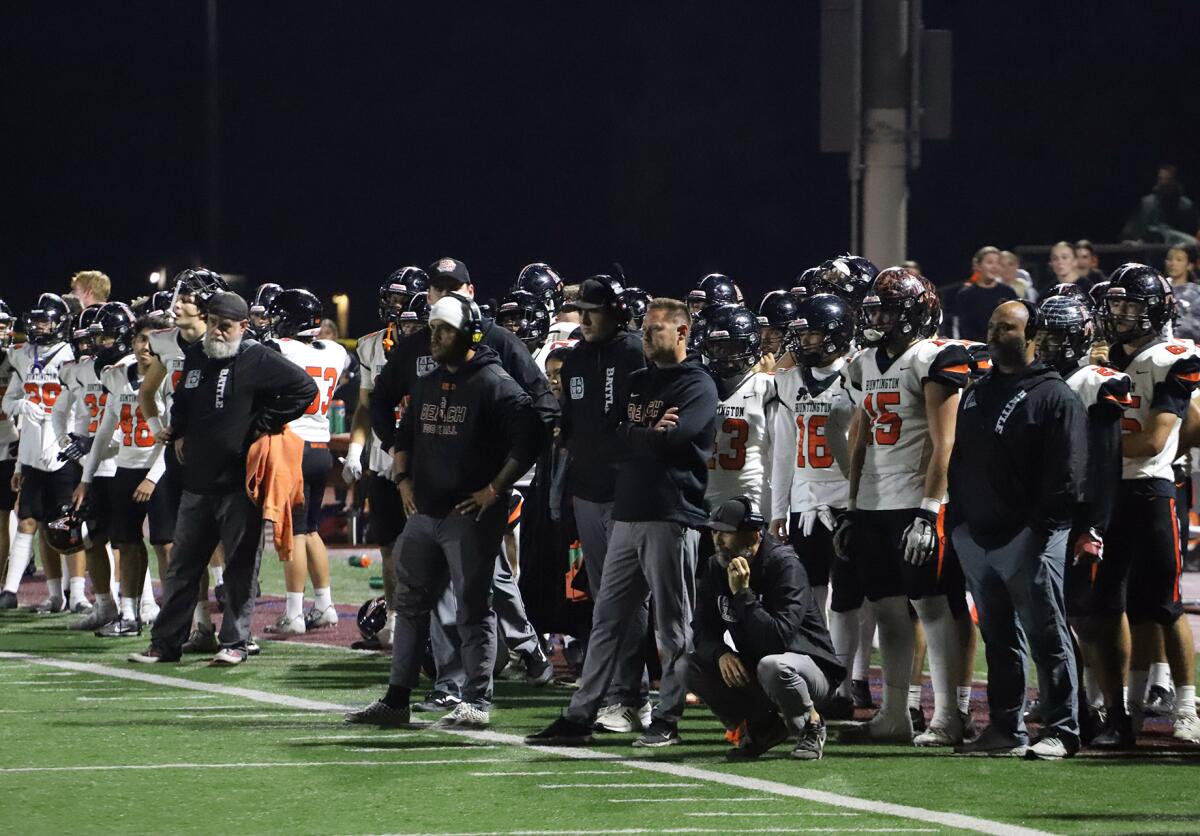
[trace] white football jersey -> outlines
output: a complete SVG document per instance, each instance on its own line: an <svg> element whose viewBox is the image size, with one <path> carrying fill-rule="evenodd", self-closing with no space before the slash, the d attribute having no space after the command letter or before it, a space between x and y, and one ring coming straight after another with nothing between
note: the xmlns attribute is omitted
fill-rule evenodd
<svg viewBox="0 0 1200 836"><path fill-rule="evenodd" d="M374 382L386 364L388 352L392 339L390 327L371 333L359 339L356 348L361 367L361 389L373 392ZM375 433L371 430L368 447L368 468L378 474L390 474L393 464L392 457L383 450L380 441ZM399 409L397 409L397 424L399 421Z"/></svg>
<svg viewBox="0 0 1200 836"><path fill-rule="evenodd" d="M184 361L184 351L190 344L182 339L178 326L164 329L153 330L149 334L150 349L159 359L166 369L167 373L157 393L157 401L161 410L160 416L164 425L169 425L170 419L169 411L172 404L174 391L182 376Z"/></svg>
<svg viewBox="0 0 1200 836"><path fill-rule="evenodd" d="M16 444L19 439L15 422L9 418L6 410L0 410L5 416L0 421L0 462L12 460L16 455ZM13 373L13 368L9 360L7 351L0 353L0 393L6 392Z"/></svg>
<svg viewBox="0 0 1200 836"><path fill-rule="evenodd" d="M765 499L769 501L767 482L770 457L770 427L778 404L773 377L760 371L748 375L731 395L719 403L715 453L710 460L706 500L712 508L731 498L742 495L751 499L757 511L762 512Z"/></svg>
<svg viewBox="0 0 1200 836"><path fill-rule="evenodd" d="M117 445L116 466L125 469L155 469L163 457L164 447L157 441L140 408L138 394L141 382L134 355L129 355L103 370L101 380L109 396L105 409L106 423L116 420L110 443ZM155 397L160 410L164 407L160 396ZM104 432L96 442L102 443ZM111 409L113 417L107 416Z"/></svg>
<svg viewBox="0 0 1200 836"><path fill-rule="evenodd" d="M864 510L894 510L918 507L924 496L924 480L933 447L925 407L925 382L936 382L958 389L966 386L971 360L965 346L957 341L937 339L919 340L889 363L881 348L867 348L846 367L850 398L866 413L866 441L865 456L856 499L857 507Z"/></svg>
<svg viewBox="0 0 1200 836"><path fill-rule="evenodd" d="M1175 340L1155 340L1134 354L1123 368L1131 383L1129 398L1122 424L1122 433L1139 432L1150 425L1154 411L1171 411L1177 416L1166 443L1157 455L1150 457L1123 457L1122 478L1126 480L1159 479L1174 480L1173 463L1178 456L1179 432L1191 397L1200 381L1200 357L1192 347Z"/></svg>
<svg viewBox="0 0 1200 836"><path fill-rule="evenodd" d="M546 340L532 355L535 363L544 375L546 360L550 353L557 348L574 346L579 340L573 339L569 336L579 330L579 323L573 323L557 322L550 325Z"/></svg>
<svg viewBox="0 0 1200 836"><path fill-rule="evenodd" d="M848 411L852 408L841 372L847 361L840 359L816 374L804 367L794 366L775 373L775 381L779 402L773 426L772 506L771 519L786 519L789 512L799 513L823 505L835 508L845 508L848 500L849 483L835 459L828 434L831 430L843 433L843 446L848 423ZM841 413L842 421L830 422L835 410Z"/></svg>
<svg viewBox="0 0 1200 836"><path fill-rule="evenodd" d="M330 439L328 412L335 391L340 383L349 361L348 351L337 342L315 340L311 342L281 337L275 342L283 356L303 369L312 378L318 389L318 393L303 415L290 422L289 426L304 442L327 443Z"/></svg>
<svg viewBox="0 0 1200 836"><path fill-rule="evenodd" d="M1110 407L1123 411L1129 404L1129 395L1131 383L1128 375L1107 367L1088 364L1081 364L1078 369L1070 371L1064 379L1073 392L1079 397L1082 404L1089 411L1094 407Z"/></svg>
<svg viewBox="0 0 1200 836"><path fill-rule="evenodd" d="M59 449L50 418L50 413L62 390L59 374L62 365L74 359L72 347L65 342L49 346L26 344L9 349L8 355L13 371L3 402L3 410L6 414L19 416L20 438L18 448L18 460L22 466L35 467L44 471L57 471L64 463L57 458ZM36 409L22 406L23 402L40 408Z"/></svg>
<svg viewBox="0 0 1200 836"><path fill-rule="evenodd" d="M78 436L94 437L98 428L108 396L96 371L95 358L88 356L65 364L60 369L60 380L62 391L52 410L52 420L55 436L60 438L68 432ZM101 465L96 475L103 477L115 475L116 461L106 460Z"/></svg>

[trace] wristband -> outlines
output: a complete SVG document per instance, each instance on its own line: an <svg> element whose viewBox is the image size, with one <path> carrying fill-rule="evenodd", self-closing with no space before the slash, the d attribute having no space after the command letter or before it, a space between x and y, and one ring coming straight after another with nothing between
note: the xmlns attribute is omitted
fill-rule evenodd
<svg viewBox="0 0 1200 836"><path fill-rule="evenodd" d="M926 497L921 500L920 509L936 515L941 511L942 502L939 500Z"/></svg>

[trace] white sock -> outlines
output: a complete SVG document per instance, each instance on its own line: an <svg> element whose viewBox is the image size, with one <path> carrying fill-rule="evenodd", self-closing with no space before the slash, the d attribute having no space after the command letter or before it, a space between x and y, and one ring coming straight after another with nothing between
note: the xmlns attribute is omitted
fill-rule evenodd
<svg viewBox="0 0 1200 836"><path fill-rule="evenodd" d="M113 598L111 593L96 593L95 598L95 603L98 609L103 611L111 609L113 605Z"/></svg>
<svg viewBox="0 0 1200 836"><path fill-rule="evenodd" d="M212 586L214 588L223 584L224 567L223 566L209 566L209 572Z"/></svg>
<svg viewBox="0 0 1200 836"><path fill-rule="evenodd" d="M115 599L119 599L120 595L120 581L114 581L110 583L110 592L111 596Z"/></svg>
<svg viewBox="0 0 1200 836"><path fill-rule="evenodd" d="M141 598L142 603L149 604L155 603L152 580L148 567L147 568L143 584L143 588Z"/></svg>
<svg viewBox="0 0 1200 836"><path fill-rule="evenodd" d="M53 600L57 599L61 601L63 597L63 587L62 578L48 579L47 582L49 598Z"/></svg>
<svg viewBox="0 0 1200 836"><path fill-rule="evenodd" d="M1193 685L1185 685L1176 687L1175 706L1175 717L1193 717L1197 716L1197 712L1195 704L1196 694L1196 687Z"/></svg>
<svg viewBox="0 0 1200 836"><path fill-rule="evenodd" d="M82 577L69 577L69 593L72 603L72 607L76 603L86 600L85 589L85 579Z"/></svg>
<svg viewBox="0 0 1200 836"><path fill-rule="evenodd" d="M961 651L958 627L950 610L946 596L929 596L912 602L925 629L934 695L934 714L930 724L940 726L957 721L957 688L961 677L960 673Z"/></svg>
<svg viewBox="0 0 1200 836"><path fill-rule="evenodd" d="M884 689L882 706L874 721L902 726L911 723L907 710L907 695L911 677L915 640L914 626L909 613L907 599L901 596L891 596L872 603L878 625L881 650Z"/></svg>
<svg viewBox="0 0 1200 836"><path fill-rule="evenodd" d="M303 606L304 592L287 592L285 598L285 618L292 619L302 616L303 612Z"/></svg>
<svg viewBox="0 0 1200 836"><path fill-rule="evenodd" d="M958 709L961 714L970 714L970 705L972 690L971 686L959 686L957 689Z"/></svg>
<svg viewBox="0 0 1200 836"><path fill-rule="evenodd" d="M8 569L4 587L4 591L16 593L26 570L32 558L33 544L33 535L19 532L13 535L10 548Z"/></svg>
<svg viewBox="0 0 1200 836"><path fill-rule="evenodd" d="M1147 670L1131 670L1129 674L1126 696L1126 703L1129 708L1140 707L1144 704L1147 688L1147 683L1149 674Z"/></svg>
<svg viewBox="0 0 1200 836"><path fill-rule="evenodd" d="M1098 708L1103 706L1103 693L1099 682L1093 670L1089 667L1085 667L1083 676L1085 687L1089 702L1092 707Z"/></svg>
<svg viewBox="0 0 1200 836"><path fill-rule="evenodd" d="M848 670L852 667L858 646L860 629L859 620L860 609L843 612L831 611L829 615L829 630L834 651L840 663ZM837 693L841 696L851 698L852 677L846 676L839 686Z"/></svg>
<svg viewBox="0 0 1200 836"><path fill-rule="evenodd" d="M916 685L910 684L908 689L907 706L910 710L915 709L920 709L923 689L922 685Z"/></svg>
<svg viewBox="0 0 1200 836"><path fill-rule="evenodd" d="M869 670L872 653L876 640L876 616L871 606L863 606L859 612L860 635L853 666L852 679L865 681L869 679Z"/></svg>
<svg viewBox="0 0 1200 836"><path fill-rule="evenodd" d="M110 592L115 596L119 583L119 578L114 571L116 567L116 562L111 543L106 543L105 546L109 567L109 582Z"/></svg>
<svg viewBox="0 0 1200 836"><path fill-rule="evenodd" d="M134 599L129 597L120 597L120 617L125 620L135 620L136 609Z"/></svg>
<svg viewBox="0 0 1200 836"><path fill-rule="evenodd" d="M314 607L318 612L322 612L332 606L331 587L314 588Z"/></svg>
<svg viewBox="0 0 1200 836"><path fill-rule="evenodd" d="M69 578L69 570L66 555L59 555L58 557L60 568L60 578Z"/></svg>
<svg viewBox="0 0 1200 836"><path fill-rule="evenodd" d="M1124 708L1128 711L1130 705L1129 698L1130 689L1127 685L1122 688L1122 704Z"/></svg>
<svg viewBox="0 0 1200 836"><path fill-rule="evenodd" d="M211 628L213 627L207 601L202 601L197 603L194 609L194 625L198 628Z"/></svg>
<svg viewBox="0 0 1200 836"><path fill-rule="evenodd" d="M1165 662L1158 662L1150 664L1149 675L1148 687L1160 687L1166 690L1170 691L1172 687L1169 664Z"/></svg>

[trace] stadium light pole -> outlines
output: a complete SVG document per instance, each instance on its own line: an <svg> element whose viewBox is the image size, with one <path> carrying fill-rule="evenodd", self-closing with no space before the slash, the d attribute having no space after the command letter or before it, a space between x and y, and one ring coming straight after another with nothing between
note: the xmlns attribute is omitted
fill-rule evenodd
<svg viewBox="0 0 1200 836"><path fill-rule="evenodd" d="M220 261L220 128L218 60L218 0L207 0L206 11L206 112L207 146L207 215L206 219L207 249L206 263L215 264Z"/></svg>

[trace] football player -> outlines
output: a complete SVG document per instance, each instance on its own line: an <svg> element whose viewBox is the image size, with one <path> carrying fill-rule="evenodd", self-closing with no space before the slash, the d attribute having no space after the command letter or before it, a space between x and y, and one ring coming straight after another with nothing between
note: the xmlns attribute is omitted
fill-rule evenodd
<svg viewBox="0 0 1200 836"><path fill-rule="evenodd" d="M139 400L141 382L155 363L149 339L162 322L150 319L135 320L131 309L121 303L107 303L98 315L99 334L95 337L99 354L98 364L103 364L101 382L108 397L73 500L77 509L102 490L106 491L112 537L120 553L122 574L119 617L94 631L100 637L139 636L145 622L140 604L147 576L148 556L142 531L144 523L149 515L151 544L160 549L173 538L175 510L167 491L157 490L165 472L164 446L155 436L143 414ZM103 483L95 478L103 462L115 459L116 474ZM159 410L166 411L159 393Z"/></svg>
<svg viewBox="0 0 1200 836"><path fill-rule="evenodd" d="M0 575L6 575L10 543L9 517L16 505L17 495L12 483L16 460L18 436L16 426L10 418L4 408L0 407L0 566L5 570ZM13 372L8 352L12 344L15 321L11 307L0 298L0 390L6 391Z"/></svg>
<svg viewBox="0 0 1200 836"><path fill-rule="evenodd" d="M965 599L965 583L959 564L942 553L939 527L959 392L967 383L970 358L963 344L923 338L934 316L936 292L928 281L897 266L878 273L863 301L861 320L865 349L847 366L851 397L858 406L858 430L852 440L848 508L835 533L835 548L852 561L877 617L882 657L885 697L880 712L850 739L909 741L921 746L953 746L963 741L965 722L958 709L958 690L964 653L971 627ZM909 613L910 600L926 632L935 697L934 715L927 729L915 737L906 699L912 671L914 632Z"/></svg>
<svg viewBox="0 0 1200 836"><path fill-rule="evenodd" d="M643 322L650 304L654 297L640 288L634 287L628 287L623 290L621 295L630 313L629 328L634 331L641 331Z"/></svg>
<svg viewBox="0 0 1200 836"><path fill-rule="evenodd" d="M514 333L525 345L532 355L537 353L547 338L550 325L550 316L544 304L536 297L527 291L515 290L508 293L500 303L496 317L496 323Z"/></svg>
<svg viewBox="0 0 1200 836"><path fill-rule="evenodd" d="M557 315L564 303L564 284L558 273L548 264L537 262L523 267L510 290L528 292L541 301L551 316Z"/></svg>
<svg viewBox="0 0 1200 836"><path fill-rule="evenodd" d="M429 315L429 304L427 300L427 293L421 292L414 295L406 308L400 315L398 321L401 336L407 336L421 330L427 326Z"/></svg>
<svg viewBox="0 0 1200 836"><path fill-rule="evenodd" d="M789 327L795 319L799 298L789 291L775 290L764 296L759 306L758 315L762 334L763 370L769 372L777 372L795 365L795 361L788 352L785 343Z"/></svg>
<svg viewBox="0 0 1200 836"><path fill-rule="evenodd" d="M293 543L291 560L284 563L286 594L285 612L267 632L283 635L298 635L314 629L336 626L338 617L332 600L328 554L319 532L319 520L328 473L332 465L328 411L335 391L350 366L349 352L337 342L316 340L322 317L322 304L315 295L305 289L287 289L277 294L269 305L267 316L271 331L276 337L274 344L284 356L306 371L317 385L318 393L303 415L288 424L304 443L302 470L304 489L304 512L293 517ZM307 577L313 579L314 605L306 615L303 611L304 590Z"/></svg>
<svg viewBox="0 0 1200 836"><path fill-rule="evenodd" d="M77 462L66 462L58 457L59 448L50 421L50 413L61 391L59 370L75 356L69 342L71 320L68 306L59 295L43 292L25 318L26 343L7 350L12 373L3 398L2 411L20 424L17 464L11 482L11 489L19 492L17 507L18 532L11 540L6 581L0 596L0 609L12 609L17 607L16 593L32 556L33 538L39 527L70 502L70 495L79 478L80 468ZM65 605L59 561L49 556L45 563L49 596L47 603L51 612L61 611ZM83 575L81 554L74 568L72 575Z"/></svg>
<svg viewBox="0 0 1200 836"><path fill-rule="evenodd" d="M259 285L249 308L250 336L259 341L267 341L271 335L270 319L268 312L271 303L282 290L280 285L273 283L266 283Z"/></svg>
<svg viewBox="0 0 1200 836"><path fill-rule="evenodd" d="M879 271L873 263L862 256L845 254L823 262L817 269L816 278L830 290L848 301L855 310L859 309ZM816 292L825 292L818 288L812 288Z"/></svg>
<svg viewBox="0 0 1200 836"><path fill-rule="evenodd" d="M1129 625L1127 633L1116 600L1106 601L1105 633L1111 638L1104 654L1113 663L1100 669L1109 711L1105 729L1091 741L1095 748L1121 748L1134 744L1135 727L1119 698L1127 669L1144 672L1153 660L1160 626L1172 677L1177 685L1173 734L1179 740L1200 742L1200 725L1195 706L1195 668L1193 635L1180 598L1181 555L1172 462L1177 458L1180 428L1200 379L1200 359L1193 348L1165 336L1174 313L1173 293L1168 283L1150 266L1128 263L1115 270L1104 295L1111 364L1131 379L1131 393L1122 423L1122 480L1105 541L1106 551L1100 577L1125 590L1124 613ZM1144 673L1140 682L1129 681L1129 702L1139 714L1145 686Z"/></svg>

